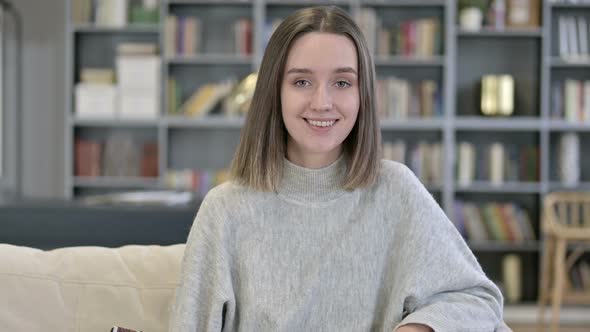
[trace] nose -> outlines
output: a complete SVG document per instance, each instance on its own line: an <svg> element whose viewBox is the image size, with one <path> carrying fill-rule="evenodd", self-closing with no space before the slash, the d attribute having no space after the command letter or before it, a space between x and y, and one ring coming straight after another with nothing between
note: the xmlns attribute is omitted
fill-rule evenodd
<svg viewBox="0 0 590 332"><path fill-rule="evenodd" d="M332 109L332 99L329 92L327 88L321 86L316 88L312 97L311 104L311 109L315 111L326 111Z"/></svg>

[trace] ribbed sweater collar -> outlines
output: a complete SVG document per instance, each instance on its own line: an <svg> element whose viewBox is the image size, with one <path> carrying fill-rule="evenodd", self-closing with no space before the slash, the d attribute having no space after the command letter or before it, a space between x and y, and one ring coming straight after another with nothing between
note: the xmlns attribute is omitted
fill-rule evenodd
<svg viewBox="0 0 590 332"><path fill-rule="evenodd" d="M341 196L346 192L342 186L343 181L346 174L346 159L341 155L338 160L325 167L317 169L311 169L299 166L291 162L285 158L283 164L283 178L279 189L278 194L289 200L301 203L315 203L331 201Z"/></svg>

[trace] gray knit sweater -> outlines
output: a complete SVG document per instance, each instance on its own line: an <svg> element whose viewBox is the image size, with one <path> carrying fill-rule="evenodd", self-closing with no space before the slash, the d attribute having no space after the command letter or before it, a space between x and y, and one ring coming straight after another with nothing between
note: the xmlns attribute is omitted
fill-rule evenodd
<svg viewBox="0 0 590 332"><path fill-rule="evenodd" d="M437 203L408 168L398 163L383 160L377 183L370 188L345 191L340 186L346 167L345 159L341 158L333 164L321 169L306 169L285 161L283 179L278 192L257 192L233 183L225 183L210 191L202 203L190 232L184 256L181 278L171 316L170 332L227 331L392 331L400 325L411 323L426 324L438 332L493 331L502 319L503 299L497 287L486 277L472 253Z"/></svg>

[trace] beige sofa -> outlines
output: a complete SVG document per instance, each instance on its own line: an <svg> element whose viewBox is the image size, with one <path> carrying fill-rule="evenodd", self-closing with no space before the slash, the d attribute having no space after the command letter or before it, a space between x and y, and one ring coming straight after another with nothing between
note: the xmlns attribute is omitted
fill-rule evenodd
<svg viewBox="0 0 590 332"><path fill-rule="evenodd" d="M148 332L162 332L167 330L170 308L178 278L184 245L162 246L126 246L112 249L101 247L73 247L44 251L26 247L0 244L0 332L108 332L113 325L137 329ZM505 327L497 329L497 332L511 331Z"/></svg>
<svg viewBox="0 0 590 332"><path fill-rule="evenodd" d="M73 247L47 251L4 244L0 244L0 331L15 332L108 332L113 325L138 329L150 332L162 332L167 330L169 310L178 278L184 245L162 246L126 246L114 249L98 247Z"/></svg>

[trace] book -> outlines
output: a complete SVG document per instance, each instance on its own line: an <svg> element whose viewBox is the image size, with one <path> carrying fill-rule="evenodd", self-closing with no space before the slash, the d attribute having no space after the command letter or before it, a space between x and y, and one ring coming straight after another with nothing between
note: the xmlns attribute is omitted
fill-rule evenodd
<svg viewBox="0 0 590 332"><path fill-rule="evenodd" d="M158 168L159 170L158 163L159 163L158 158L158 143L144 143L143 148L141 159L141 165L140 176L145 177L157 177L159 173Z"/></svg>
<svg viewBox="0 0 590 332"><path fill-rule="evenodd" d="M168 15L165 21L165 53L168 57L172 57L176 55L177 45L177 30L178 20L177 16L173 15Z"/></svg>
<svg viewBox="0 0 590 332"><path fill-rule="evenodd" d="M235 84L235 80L227 80L219 83L210 83L202 85L181 107L182 113L187 116L195 117L202 116L209 114L222 99L228 96Z"/></svg>
<svg viewBox="0 0 590 332"><path fill-rule="evenodd" d="M458 152L459 159L458 160L458 168L457 172L458 180L458 185L464 187L470 186L474 179L475 175L475 164L476 154L474 145L470 143L466 142L459 143Z"/></svg>
<svg viewBox="0 0 590 332"><path fill-rule="evenodd" d="M520 301L522 297L522 264L521 260L519 256L515 254L509 254L504 257L502 261L503 281L505 292L507 302L512 303L516 303Z"/></svg>
<svg viewBox="0 0 590 332"><path fill-rule="evenodd" d="M505 155L504 146L500 143L492 143L489 148L489 152L490 168L489 178L492 185L501 185L504 181L504 173Z"/></svg>
<svg viewBox="0 0 590 332"><path fill-rule="evenodd" d="M559 50L559 54L562 59L565 59L569 57L569 48L568 27L567 18L563 15L558 15L558 32Z"/></svg>
<svg viewBox="0 0 590 332"><path fill-rule="evenodd" d="M118 91L116 86L112 84L78 83L75 87L75 115L80 118L93 119L110 119L115 118L118 113L117 110L117 105Z"/></svg>
<svg viewBox="0 0 590 332"><path fill-rule="evenodd" d="M75 176L94 177L101 176L102 172L101 170L102 160L102 149L103 147L101 143L97 141L79 138L75 138L74 149L74 172Z"/></svg>

